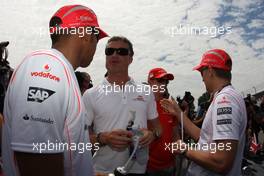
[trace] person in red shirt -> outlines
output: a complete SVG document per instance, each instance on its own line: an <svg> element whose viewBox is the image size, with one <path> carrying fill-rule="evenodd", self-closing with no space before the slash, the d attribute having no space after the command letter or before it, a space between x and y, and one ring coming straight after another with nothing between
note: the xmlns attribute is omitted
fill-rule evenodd
<svg viewBox="0 0 264 176"><path fill-rule="evenodd" d="M165 112L162 108L159 101L165 98L169 98L169 95L167 87L169 81L174 79L173 74L167 72L162 68L155 68L150 71L148 77L148 83L152 88L155 98L157 106L157 110L159 115L159 119L162 129L162 134L157 134L158 138L151 143L149 153L149 159L147 169L147 176L170 176L174 175L175 169L175 156L168 150L166 150L166 145L175 141L180 138L179 137L176 118L169 114Z"/></svg>

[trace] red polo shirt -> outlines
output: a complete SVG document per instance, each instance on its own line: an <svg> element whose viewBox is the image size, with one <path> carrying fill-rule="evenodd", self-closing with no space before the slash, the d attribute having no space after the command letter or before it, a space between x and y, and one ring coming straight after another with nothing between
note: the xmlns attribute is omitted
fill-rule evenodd
<svg viewBox="0 0 264 176"><path fill-rule="evenodd" d="M177 122L176 118L171 115L170 115L163 111L163 109L160 104L160 100L156 102L157 106L157 109L159 116L160 123L163 131L160 138L154 141L150 144L149 154L148 169L149 171L153 171L165 169L169 167L171 167L175 165L175 158L169 150L165 150L166 146L165 144L166 144L174 142L173 139L173 128L176 126Z"/></svg>

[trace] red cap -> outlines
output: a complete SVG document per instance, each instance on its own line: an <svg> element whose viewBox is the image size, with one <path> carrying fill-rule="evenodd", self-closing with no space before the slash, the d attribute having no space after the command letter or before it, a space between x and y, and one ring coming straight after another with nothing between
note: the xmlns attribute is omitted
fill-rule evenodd
<svg viewBox="0 0 264 176"><path fill-rule="evenodd" d="M90 26L91 27L97 27L100 33L99 34L99 39L103 38L108 36L108 34L103 31L103 30L99 28L99 23L98 25L97 17L93 10L85 6L79 5L68 5L60 8L52 17L59 17L61 21L58 26L54 27L50 27L50 31L56 31L56 28L60 27L61 28L69 28L86 27Z"/></svg>
<svg viewBox="0 0 264 176"><path fill-rule="evenodd" d="M201 62L198 66L194 67L193 70L195 70L202 71L200 70L204 67L209 67L222 69L228 71L229 71L233 68L231 66L227 66L226 63L229 59L231 62L231 59L229 55L223 50L219 49L212 49L214 50L210 50L203 54Z"/></svg>
<svg viewBox="0 0 264 176"><path fill-rule="evenodd" d="M152 79L154 78L158 79L161 78L169 80L173 80L174 78L173 74L165 72L167 71L162 68L153 68L155 69L151 69L149 72L148 79Z"/></svg>

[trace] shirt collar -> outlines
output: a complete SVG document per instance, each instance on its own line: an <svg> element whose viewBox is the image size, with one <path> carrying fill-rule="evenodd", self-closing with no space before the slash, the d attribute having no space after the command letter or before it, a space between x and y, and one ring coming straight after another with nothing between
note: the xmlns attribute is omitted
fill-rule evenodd
<svg viewBox="0 0 264 176"><path fill-rule="evenodd" d="M133 78L130 77L130 80L126 82L125 86L126 85L136 85L136 83ZM106 85L111 85L111 83L109 83L109 81L105 78L104 77L103 84Z"/></svg>

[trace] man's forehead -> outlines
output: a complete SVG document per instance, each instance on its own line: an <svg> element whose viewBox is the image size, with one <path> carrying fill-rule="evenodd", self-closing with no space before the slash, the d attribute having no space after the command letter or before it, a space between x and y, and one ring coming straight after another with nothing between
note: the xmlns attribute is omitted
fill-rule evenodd
<svg viewBox="0 0 264 176"><path fill-rule="evenodd" d="M110 47L115 46L120 47L120 46L128 48L128 44L125 42L121 40L116 40L118 41L112 41L107 44L107 47Z"/></svg>

